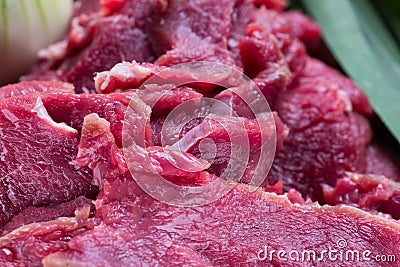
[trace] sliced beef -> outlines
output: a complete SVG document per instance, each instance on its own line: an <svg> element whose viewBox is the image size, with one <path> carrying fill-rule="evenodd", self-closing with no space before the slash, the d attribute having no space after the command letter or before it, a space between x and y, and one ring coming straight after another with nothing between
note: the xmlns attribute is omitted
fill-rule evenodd
<svg viewBox="0 0 400 267"><path fill-rule="evenodd" d="M182 35L184 34L186 36L180 38L175 44L174 48L168 51L157 59L155 63L162 66L171 66L182 63L198 61L203 61L216 62L224 64L230 66L236 66L236 64L232 54L225 48L217 44L210 44L208 40L201 39L198 36L191 32L183 33L185 31L181 29Z"/></svg>
<svg viewBox="0 0 400 267"><path fill-rule="evenodd" d="M147 150L147 154L150 159L152 166L157 173L165 179L175 184L182 186L198 186L210 183L218 178L218 177L203 170L205 170L209 168L211 164L205 159L199 159L190 153L186 153L171 147L161 148L163 147L149 147Z"/></svg>
<svg viewBox="0 0 400 267"><path fill-rule="evenodd" d="M244 1L237 1L232 14L232 22L231 31L228 40L228 48L232 53L238 66L243 67L239 51L239 40L244 36L246 32L246 28L249 23L253 13L255 12L257 8L254 5L251 0L246 0Z"/></svg>
<svg viewBox="0 0 400 267"><path fill-rule="evenodd" d="M71 93L71 94L75 93L73 84L63 82L56 80L52 81L29 81L21 82L0 87L0 99L8 98L11 97L33 93L53 92L54 93Z"/></svg>
<svg viewBox="0 0 400 267"><path fill-rule="evenodd" d="M262 174L266 175L268 171L264 169L268 164L269 152L275 148L271 143L277 139L279 144L284 137L285 133L279 132L275 135L275 126L265 125L274 121L267 117L259 120L252 119L217 116L208 116L198 125L182 133L182 137L177 144L179 148L192 154L199 158L205 158L211 165L208 171L218 176L229 179L236 179L241 182L248 183L252 182L256 183L257 179L266 177L257 177ZM285 131L285 128L279 127L278 131ZM260 126L261 121L264 125Z"/></svg>
<svg viewBox="0 0 400 267"><path fill-rule="evenodd" d="M168 92L167 88L172 89L175 87L183 87L187 86L192 88L199 92L208 96L213 96L224 88L226 88L239 85L244 79L242 73L236 69L220 64L213 64L209 62L196 62L178 65L168 68L164 66L159 66L149 63L139 64L134 61L130 63L124 62L116 65L109 71L98 73L95 79L96 89L99 93L107 93L125 90L140 89L142 90L147 88L152 95L156 92L161 90L156 90L149 88L150 85L159 85L163 92Z"/></svg>
<svg viewBox="0 0 400 267"><path fill-rule="evenodd" d="M82 196L78 197L78 198L68 202L60 204L56 204L44 207L34 207L32 206L25 209L20 213L12 218L10 222L6 224L3 231L3 235L8 233L15 229L28 224L33 223L55 220L60 217L75 217L75 212L80 209L86 206L90 207L92 212L94 212L94 206L91 200Z"/></svg>
<svg viewBox="0 0 400 267"><path fill-rule="evenodd" d="M400 225L395 221L372 215L352 207L335 207L304 203L300 197L291 191L290 196L298 204L292 204L287 197L266 193L261 190L250 192L246 185L239 185L222 198L208 205L193 208L171 206L155 200L146 194L134 194L129 189L133 184L126 183L126 176L115 177L114 183L103 187L103 191L96 201L97 217L102 221L99 225L75 237L69 242L67 251L54 253L46 257L43 261L50 266L62 266L67 263L80 265L113 266L128 265L133 263L166 266L172 264L169 260L176 257L177 246L186 248L180 258L187 259L189 254L195 261L188 261L195 266L202 265L209 262L213 265L251 265L269 266L286 264L275 257L261 261L257 257L263 258L265 250L295 249L301 251L313 249L320 256L323 249L338 248L339 240L345 240L346 246L340 249L364 251L369 250L376 255L398 255L398 248L400 244ZM94 127L87 128L93 141L98 137L102 140L108 130L108 137L112 138L105 121L91 115L87 120ZM113 143L99 142L100 146L93 150L92 146L87 148L93 151L87 162L94 165L112 163L105 157L97 157L96 150L120 153L110 147ZM375 266L375 262L364 261L364 266ZM125 191L113 189L125 183ZM337 262L332 263L326 262L326 266L338 266ZM310 256L309 264L318 262ZM381 266L391 266L389 262ZM96 122L99 126L94 128Z"/></svg>
<svg viewBox="0 0 400 267"><path fill-rule="evenodd" d="M183 245L179 245L172 241L167 233L159 232L155 232L134 240L128 241L124 238L128 237L126 231L117 228L104 226L99 226L92 235L84 236L80 236L69 243L76 253L65 254L63 253L57 253L47 256L43 261L45 267L82 266L113 267L120 266L165 266L178 267L182 266L193 267L209 267L213 266L209 261L201 258L194 250L187 246ZM85 244L92 243L94 239L103 240L101 248L93 246L93 247L88 246L84 249L85 253L79 251L84 248L78 243Z"/></svg>
<svg viewBox="0 0 400 267"><path fill-rule="evenodd" d="M322 79L317 78L313 80L303 84L285 93L278 107L278 113L283 121L289 128L289 134L284 143L283 149L276 157L269 176L269 181L282 181L286 190L296 187L305 197L309 196L315 200L323 201L320 185L324 183L333 186L338 178L342 176L345 171L355 171L364 172L366 166L364 153L371 139L371 129L366 118L351 111L350 100L334 85Z"/></svg>
<svg viewBox="0 0 400 267"><path fill-rule="evenodd" d="M4 236L0 237L0 265L6 267L39 267L43 266L42 259L48 255L60 251L66 251L68 248L68 242L73 237L85 231L86 222L90 212L89 208L82 208L74 218L61 218L49 221L37 223L32 223L21 227L11 232Z"/></svg>
<svg viewBox="0 0 400 267"><path fill-rule="evenodd" d="M351 80L340 73L336 70L326 65L320 61L316 59L311 58L307 58L305 68L302 74L299 78L300 82L301 83L318 79L325 80L330 83L337 86L342 91L346 93L350 99L352 104L353 110L365 115L372 115L372 109L370 105L366 94Z"/></svg>
<svg viewBox="0 0 400 267"><path fill-rule="evenodd" d="M327 203L331 205L344 204L350 205L373 212L380 212L391 215L394 219L400 219L400 184L390 180L384 176L359 174L355 173L349 173L343 178L339 179L334 187L326 185L323 186L324 197Z"/></svg>
<svg viewBox="0 0 400 267"><path fill-rule="evenodd" d="M153 47L159 57L155 63L159 65L169 66L185 62L200 61L207 61L218 62L232 66L236 65L233 55L227 49L227 45L231 24L231 18L235 1L225 0L220 1L210 0L200 0L190 1L174 0L168 2L167 10L154 18L154 24L152 25L150 37L152 41Z"/></svg>
<svg viewBox="0 0 400 267"><path fill-rule="evenodd" d="M288 21L292 28L295 36L306 45L307 49L313 49L320 41L322 33L320 28L318 24L309 17L304 14L298 10L295 10L282 13L282 16Z"/></svg>
<svg viewBox="0 0 400 267"><path fill-rule="evenodd" d="M0 201L1 205L0 214L0 227L4 226L11 218L29 206L44 206L52 204L57 204L72 200L82 195L93 198L98 191L90 182L92 177L90 170L86 168L78 168L71 165L70 161L75 158L78 146L78 134L76 130L68 126L54 122L48 115L39 97L35 106L24 106L14 102L11 97L0 102L0 115L1 145L2 149L0 165Z"/></svg>
<svg viewBox="0 0 400 267"><path fill-rule="evenodd" d="M153 46L158 55L161 55L172 49L178 47L180 41L192 42L191 38L196 37L200 40L203 40L210 44L215 44L220 46L226 48L231 25L231 17L235 1L227 0L218 1L214 0L196 0L192 1L174 0L168 1L168 6L164 13L158 14L153 25L151 30L152 34L151 37Z"/></svg>
<svg viewBox="0 0 400 267"><path fill-rule="evenodd" d="M104 95L79 94L68 94L62 93L58 94L52 93L43 93L39 95L43 105L52 119L56 122L66 124L80 132L82 128L84 117L89 114L95 112L108 119L112 126L112 131L115 136L117 144L120 146L122 145L122 131L125 113L127 107L129 103L130 99L129 93L116 93ZM36 103L38 95L34 94L30 94L17 97L7 100L13 102L17 105L23 105L33 107Z"/></svg>
<svg viewBox="0 0 400 267"><path fill-rule="evenodd" d="M97 12L93 12L90 8L73 19L67 39L57 46L52 46L46 51L41 52L41 58L34 68L33 72L24 79L41 79L56 78L73 83L78 93L87 92L95 92L93 81L93 76L98 72L107 70L119 62L136 60L141 62L154 60L153 53L145 31L146 25L146 19L157 7L156 1L138 0L132 0L128 1L102 1L102 9Z"/></svg>
<svg viewBox="0 0 400 267"><path fill-rule="evenodd" d="M262 71L266 69L270 65L277 65L286 66L283 54L279 48L278 40L276 38L272 33L263 31L263 29L257 25L251 25L246 28L247 36L240 40L240 52L243 63L244 69L245 74L252 78L253 78Z"/></svg>

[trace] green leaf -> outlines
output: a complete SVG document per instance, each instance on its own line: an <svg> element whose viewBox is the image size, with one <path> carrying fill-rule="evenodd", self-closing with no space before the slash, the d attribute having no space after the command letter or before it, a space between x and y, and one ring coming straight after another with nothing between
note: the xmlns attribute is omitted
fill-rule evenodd
<svg viewBox="0 0 400 267"><path fill-rule="evenodd" d="M400 141L400 53L397 44L369 2L365 0L338 0L332 1L310 0L303 0L302 2L306 9L317 21L323 28L325 41L342 67L368 95L372 105L379 116L399 143Z"/></svg>

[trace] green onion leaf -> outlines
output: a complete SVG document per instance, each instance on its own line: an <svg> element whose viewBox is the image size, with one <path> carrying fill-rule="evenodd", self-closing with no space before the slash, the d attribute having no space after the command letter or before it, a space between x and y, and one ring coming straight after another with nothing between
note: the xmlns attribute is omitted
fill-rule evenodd
<svg viewBox="0 0 400 267"><path fill-rule="evenodd" d="M303 0L302 2L306 9L317 21L323 28L325 40L341 66L369 96L371 103L378 115L399 143L400 141L400 52L395 39L387 29L378 14L369 1L363 0L337 0L333 1L309 0Z"/></svg>

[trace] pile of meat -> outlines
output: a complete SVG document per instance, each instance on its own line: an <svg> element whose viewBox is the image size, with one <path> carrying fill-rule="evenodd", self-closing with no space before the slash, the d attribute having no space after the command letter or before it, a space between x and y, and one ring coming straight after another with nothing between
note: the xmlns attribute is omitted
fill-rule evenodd
<svg viewBox="0 0 400 267"><path fill-rule="evenodd" d="M374 135L373 112L366 96L352 81L325 63L330 57L322 42L320 29L312 20L298 11L284 12L288 4L283 0L85 0L75 2L75 10L68 34L63 40L39 52L39 60L22 82L0 87L0 208L0 266L351 266L394 266L393 263L329 261L322 262L312 259L301 263L281 260L275 256L260 262L258 252L268 246L269 250L314 250L319 253L328 248L335 248L339 239L347 241L346 250L370 251L375 255L396 255L400 261L400 170L398 160L380 145L380 135ZM203 206L185 207L168 205L151 197L138 186L126 161L123 136L126 108L130 108L134 118L149 118L145 139L135 145L137 149L129 157L136 173L145 172L147 167L141 153L145 150L161 176L175 184L194 187L218 180L229 159L229 136L211 120L192 120L179 139L205 126L208 131L199 131L191 147L185 151L162 146L160 131L169 112L186 101L198 101L204 97L217 99L227 104L242 117L230 123L243 123L248 136L251 157L258 158L262 145L260 137L272 135L262 131L255 122L254 114L243 112L243 105L235 92L252 93L253 88L247 84L233 84L228 88L197 82L166 91L162 86L153 86L150 93L140 93L139 86L158 72L176 64L196 61L207 61L225 64L243 72L258 86L273 111L276 128L277 149L271 169L260 188L255 189L244 180L218 200ZM217 145L216 160L209 162L199 158L199 139L214 139ZM250 160L244 173L251 174L256 166ZM180 159L170 165L171 154ZM176 78L188 74L176 72ZM226 78L227 73L216 73Z"/></svg>

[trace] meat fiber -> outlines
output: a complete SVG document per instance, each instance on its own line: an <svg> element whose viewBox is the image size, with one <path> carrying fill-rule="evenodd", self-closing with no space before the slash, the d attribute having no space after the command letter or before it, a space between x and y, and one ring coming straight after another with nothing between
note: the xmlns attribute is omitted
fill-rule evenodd
<svg viewBox="0 0 400 267"><path fill-rule="evenodd" d="M75 93L73 85L68 83L63 82L56 80L52 81L27 81L14 84L10 84L2 87L0 87L0 99L2 99L22 95L33 93L53 92L54 93L71 93L71 94Z"/></svg>
<svg viewBox="0 0 400 267"><path fill-rule="evenodd" d="M43 206L61 203L72 200L82 195L93 198L97 192L96 188L90 184L91 178L91 171L86 168L78 168L70 165L70 161L74 159L78 149L78 134L76 130L68 126L54 122L48 115L39 97L35 106L22 106L15 103L11 97L0 102L0 115L1 145L2 149L0 165L0 200L1 204L0 215L0 225L1 229L13 216L29 206Z"/></svg>

